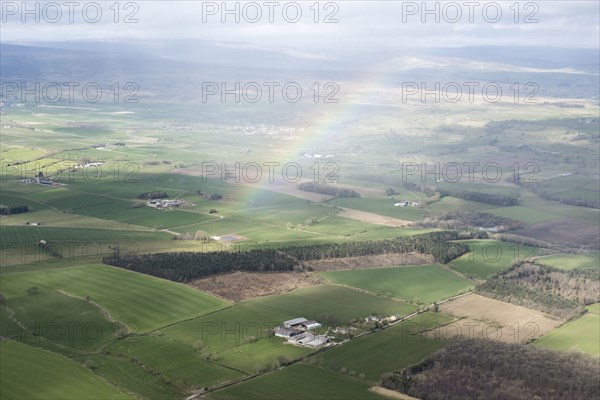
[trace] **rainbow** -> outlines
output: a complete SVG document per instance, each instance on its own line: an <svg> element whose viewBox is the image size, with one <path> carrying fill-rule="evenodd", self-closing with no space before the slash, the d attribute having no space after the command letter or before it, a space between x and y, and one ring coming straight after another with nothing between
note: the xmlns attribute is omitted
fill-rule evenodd
<svg viewBox="0 0 600 400"><path fill-rule="evenodd" d="M384 68L377 66L368 71L358 80L351 82L342 82L338 84L339 91L332 97L340 101L336 103L325 103L315 104L314 109L319 110L319 114L304 127L304 131L298 139L290 140L282 146L282 141L276 144L286 156L281 159L268 160L279 162L283 165L290 162L297 162L298 156L301 151L318 149L320 143L330 140L334 135L344 130L349 122L360 118L361 112L360 108L366 104L377 104L378 88L391 86L391 79L395 71L393 68ZM263 189L268 189L269 184L265 178L262 181L248 188L246 202L253 202L264 195ZM321 86L321 103L331 90L323 90L324 82ZM302 171L304 177L313 177L313 171ZM275 171L276 176L281 176L281 169ZM323 163L328 161L324 158Z"/></svg>

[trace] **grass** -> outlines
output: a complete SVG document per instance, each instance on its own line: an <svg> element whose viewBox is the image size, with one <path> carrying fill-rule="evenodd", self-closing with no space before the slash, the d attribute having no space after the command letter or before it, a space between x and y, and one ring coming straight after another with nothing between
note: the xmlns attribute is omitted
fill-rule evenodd
<svg viewBox="0 0 600 400"><path fill-rule="evenodd" d="M129 399L133 398L121 392L83 366L56 354L11 341L6 342L0 342L0 352L2 360L2 367L0 371L0 399L21 399L26 400L43 399L72 400L123 399Z"/></svg>
<svg viewBox="0 0 600 400"><path fill-rule="evenodd" d="M380 225L365 223L347 218L335 216L330 216L312 225L305 228L307 231L337 236L345 236L349 237L359 233L375 232L384 230L385 227ZM382 239L387 237L389 239L389 232L383 232L378 235L375 233L376 236Z"/></svg>
<svg viewBox="0 0 600 400"><path fill-rule="evenodd" d="M538 339L534 344L537 345L550 348L554 350L567 351L576 351L589 353L595 356L600 356L600 302L588 307L588 312L582 316L574 320L568 322Z"/></svg>
<svg viewBox="0 0 600 400"><path fill-rule="evenodd" d="M438 201L428 204L427 207L431 212L438 213L446 213L451 211L462 212L472 212L479 211L484 212L489 209L495 207L495 206L483 203L472 201L462 199L450 196L445 196Z"/></svg>
<svg viewBox="0 0 600 400"><path fill-rule="evenodd" d="M2 334L34 346L39 346L68 355L95 352L116 338L119 328L118 324L108 321L99 309L93 305L83 300L70 297L58 292L46 292L12 299L8 302L8 306L14 313L10 319L3 317L3 325ZM18 329L21 325L25 329Z"/></svg>
<svg viewBox="0 0 600 400"><path fill-rule="evenodd" d="M362 400L383 399L367 390L371 386L366 382L326 370L316 366L301 364L297 364L224 389L210 394L208 398L218 400L232 400L236 399L257 400L280 399L284 397L292 399L338 399L343 400L358 399Z"/></svg>
<svg viewBox="0 0 600 400"><path fill-rule="evenodd" d="M233 306L193 320L182 322L161 330L165 336L191 346L200 339L206 351L213 353L217 352L225 365L251 373L255 370L256 364L272 364L279 355L292 359L311 351L283 344L281 339L267 336L267 331L285 320L301 316L310 319L325 322L324 318L336 319L342 323L354 318L362 318L372 313L391 315L398 313L405 314L414 311L414 306L362 293L352 289L338 286L319 286L310 288L298 289L286 294L263 297L240 302Z"/></svg>
<svg viewBox="0 0 600 400"><path fill-rule="evenodd" d="M146 332L187 318L191 318L211 312L227 306L225 302L205 293L184 285L116 268L100 265L88 265L68 268L4 274L0 286L2 292L10 300L26 296L25 289L37 285L42 292L48 291L63 290L71 294L84 298L88 296L95 302L107 310L114 319L127 325L132 332Z"/></svg>
<svg viewBox="0 0 600 400"><path fill-rule="evenodd" d="M254 342L241 344L232 348L219 352L219 363L228 366L235 366L236 369L241 370L248 374L256 373L259 370L271 367L275 364L275 360L282 356L288 359L296 359L308 354L313 350L305 348L288 345L283 345L285 339L279 338L263 338Z"/></svg>
<svg viewBox="0 0 600 400"><path fill-rule="evenodd" d="M561 216L553 213L541 210L534 207L517 205L518 206L513 206L490 209L485 211L495 215L525 222L527 224L532 225L552 220L560 219Z"/></svg>
<svg viewBox="0 0 600 400"><path fill-rule="evenodd" d="M347 371L353 370L358 373L364 373L368 381L377 382L382 373L390 372L407 367L420 361L428 355L444 345L443 341L428 339L414 332L431 329L439 325L449 322L453 319L444 315L427 312L376 333L352 340L322 354L326 368L334 368L338 370L345 367Z"/></svg>
<svg viewBox="0 0 600 400"><path fill-rule="evenodd" d="M430 303L444 299L456 294L469 290L474 285L465 278L460 277L438 265L425 265L423 266L402 267L326 272L321 274L333 283L352 286L385 296L389 296L417 303Z"/></svg>
<svg viewBox="0 0 600 400"><path fill-rule="evenodd" d="M573 218L588 223L593 223L598 220L600 213L598 209L589 208L567 205L552 201L542 199L531 192L523 191L520 199L522 204L516 206L495 208L486 210L486 212L516 220L520 220L530 225L534 225L543 222L565 218Z"/></svg>
<svg viewBox="0 0 600 400"><path fill-rule="evenodd" d="M0 233L6 242L21 243L36 243L40 240L46 240L50 243L55 242L74 242L78 243L82 246L96 242L110 242L114 243L123 242L131 242L169 240L172 236L166 233L160 232L121 230L86 228L76 228L33 226L1 226Z"/></svg>
<svg viewBox="0 0 600 400"><path fill-rule="evenodd" d="M45 270L73 267L74 266L78 266L88 265L89 262L82 259L73 260L69 262L64 262L64 260L50 259L46 260L41 260L36 262L32 262L24 264L8 265L4 265L0 270L0 275L5 275L10 273L19 272L23 272Z"/></svg>
<svg viewBox="0 0 600 400"><path fill-rule="evenodd" d="M469 249L468 253L450 262L450 266L454 269L469 277L477 279L486 279L496 273L507 269L515 258L522 258L536 255L538 250L537 248L520 244L511 243L493 240L469 240L460 242L467 245Z"/></svg>
<svg viewBox="0 0 600 400"><path fill-rule="evenodd" d="M203 354L189 346L165 337L157 336L136 336L118 342L110 346L107 350L114 354L118 354L144 366L145 369L159 371L162 378L181 391L185 392L194 388L211 386L217 383L234 379L243 376L240 372L224 367L219 362L215 362L204 359Z"/></svg>
<svg viewBox="0 0 600 400"><path fill-rule="evenodd" d="M184 394L174 386L166 382L164 378L139 363L133 362L131 357L128 357L124 354L119 355L114 353L108 354L103 353L96 355L90 355L83 357L77 359L79 361L93 366L94 373L98 375L120 388L123 392L130 393L135 397L151 400L179 400L184 397Z"/></svg>
<svg viewBox="0 0 600 400"><path fill-rule="evenodd" d="M52 209L47 209L38 211L1 217L3 225L11 225L24 226L28 222L39 222L43 228L49 227L76 228L87 228L94 227L94 229L129 230L133 230L140 231L149 229L141 226L126 224L114 221L84 216L76 214L71 214L65 213Z"/></svg>
<svg viewBox="0 0 600 400"><path fill-rule="evenodd" d="M582 269L595 269L600 268L600 252L592 252L594 253L582 254L562 254L539 258L539 262L558 268L566 270L569 270L577 268Z"/></svg>
<svg viewBox="0 0 600 400"><path fill-rule="evenodd" d="M337 198L329 201L328 203L342 207L364 211L395 218L412 221L421 220L425 212L422 208L416 207L394 207L394 201L390 198ZM417 201L417 199L411 197L407 197L406 200Z"/></svg>
<svg viewBox="0 0 600 400"><path fill-rule="evenodd" d="M155 243L160 242L170 243L172 236L164 232L155 232L142 230L106 229L97 229L88 226L94 226L93 221L87 221L91 224L84 228L37 226L18 226L4 225L0 227L0 233L4 244L0 253L3 266L43 261L60 261L59 254L67 263L76 259L85 259L88 263L95 262L101 262L102 258L113 253L113 247L127 248L131 251L136 251L147 242ZM42 240L47 241L47 247L41 247L37 244Z"/></svg>

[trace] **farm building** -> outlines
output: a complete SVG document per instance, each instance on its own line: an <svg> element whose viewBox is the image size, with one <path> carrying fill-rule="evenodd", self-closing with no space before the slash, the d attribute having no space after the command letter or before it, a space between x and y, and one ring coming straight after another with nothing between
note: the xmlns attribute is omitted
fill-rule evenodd
<svg viewBox="0 0 600 400"><path fill-rule="evenodd" d="M289 339L290 342L298 344L307 347L316 348L322 346L330 341L328 337L324 335L318 335L308 332L303 333L295 336Z"/></svg>
<svg viewBox="0 0 600 400"><path fill-rule="evenodd" d="M275 336L279 337L288 338L288 339L299 334L303 333L303 330L296 328L292 328L282 327L280 326L275 328L274 333L275 331Z"/></svg>
<svg viewBox="0 0 600 400"><path fill-rule="evenodd" d="M274 329L275 336L286 338L291 343L313 348L316 348L324 344L329 342L329 338L324 335L319 335L308 331L321 327L321 324L313 320L308 320L302 317L297 318L285 321L279 326Z"/></svg>
<svg viewBox="0 0 600 400"><path fill-rule="evenodd" d="M310 330L319 328L320 326L321 328L321 324L313 320L309 320L311 321L306 321L298 325L302 328L306 330Z"/></svg>
<svg viewBox="0 0 600 400"><path fill-rule="evenodd" d="M50 179L38 178L37 181L37 183L45 185L52 185L53 183Z"/></svg>
<svg viewBox="0 0 600 400"><path fill-rule="evenodd" d="M297 326L307 322L309 322L306 318L300 317L298 318L297 318L289 320L283 322L283 326L289 328Z"/></svg>
<svg viewBox="0 0 600 400"><path fill-rule="evenodd" d="M420 206L422 204L420 202L404 201L398 201L400 202L395 202L394 205L396 207L405 207L409 206L416 207Z"/></svg>
<svg viewBox="0 0 600 400"><path fill-rule="evenodd" d="M174 207L178 207L183 204L184 204L184 201L175 199L173 200L162 200L152 199L147 202L147 205L154 208L161 210Z"/></svg>
<svg viewBox="0 0 600 400"><path fill-rule="evenodd" d="M401 319L401 315L399 314L395 314L391 316L386 318L389 322L394 322Z"/></svg>
<svg viewBox="0 0 600 400"><path fill-rule="evenodd" d="M365 318L365 322L381 322L385 319L388 319L381 316L375 315L373 314L366 317Z"/></svg>

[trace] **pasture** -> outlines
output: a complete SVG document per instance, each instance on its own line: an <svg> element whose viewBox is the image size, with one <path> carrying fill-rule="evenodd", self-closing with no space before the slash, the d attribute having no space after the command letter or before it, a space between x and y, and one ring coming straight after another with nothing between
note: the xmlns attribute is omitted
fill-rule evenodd
<svg viewBox="0 0 600 400"><path fill-rule="evenodd" d="M422 303L429 304L469 290L474 285L470 281L455 274L439 265L424 265L420 266L409 266L378 268L373 268L366 270L336 271L321 273L324 277L333 283L355 287L385 296L393 297L417 304Z"/></svg>
<svg viewBox="0 0 600 400"><path fill-rule="evenodd" d="M135 361L132 357L128 357L126 354L104 353L78 357L76 360L92 367L95 374L110 382L126 393L131 393L133 397L154 400L179 400L185 395L174 386L166 383L166 380L151 367Z"/></svg>
<svg viewBox="0 0 600 400"><path fill-rule="evenodd" d="M460 212L473 212L477 211L484 212L489 209L496 207L493 205L462 199L450 196L444 196L439 200L431 203L426 206L428 210L434 213L446 213L451 211Z"/></svg>
<svg viewBox="0 0 600 400"><path fill-rule="evenodd" d="M420 220L424 216L425 212L422 208L416 207L395 207L394 204L395 200L388 198L337 198L327 202L337 206L373 213L380 215L399 219L403 220L414 221ZM415 198L406 198L406 200L417 201Z"/></svg>
<svg viewBox="0 0 600 400"><path fill-rule="evenodd" d="M233 400L237 399L244 400L280 400L283 393L289 393L291 399L304 399L308 398L319 399L359 400L384 399L368 390L370 386L367 382L326 370L317 366L304 364L296 364L291 366L209 394L208 398L216 400Z"/></svg>
<svg viewBox="0 0 600 400"><path fill-rule="evenodd" d="M67 355L91 353L97 351L117 338L120 327L116 323L108 321L105 315L97 307L82 299L73 298L59 292L51 291L15 298L8 301L8 307L14 313L10 318L2 317L2 335L34 346L38 346Z"/></svg>
<svg viewBox="0 0 600 400"><path fill-rule="evenodd" d="M26 399L31 400L40 399L83 400L112 399L133 399L134 397L125 394L83 366L64 357L53 353L11 341L1 341L0 346L0 354L2 358L2 368L0 368L0 398L5 399Z"/></svg>
<svg viewBox="0 0 600 400"><path fill-rule="evenodd" d="M599 303L589 306L586 313L578 318L567 322L563 325L545 334L534 342L535 345L546 347L554 350L567 351L573 351L589 353L597 357L600 356L600 326Z"/></svg>
<svg viewBox="0 0 600 400"><path fill-rule="evenodd" d="M336 370L344 368L348 371L353 370L358 374L364 373L367 380L376 383L381 375L386 372L390 372L407 367L420 361L430 354L443 346L445 342L441 340L426 339L418 333L452 321L454 319L442 314L427 312L383 330L359 338L353 339L318 356L323 358L325 367Z"/></svg>
<svg viewBox="0 0 600 400"><path fill-rule="evenodd" d="M468 246L469 252L449 263L450 267L469 277L476 279L487 279L492 275L502 271L510 267L514 259L530 257L537 255L539 250L531 246L494 240L470 240L466 241L460 241Z"/></svg>
<svg viewBox="0 0 600 400"><path fill-rule="evenodd" d="M529 225L533 225L556 220L571 218L586 223L593 221L597 221L599 217L599 211L596 209L568 205L543 199L536 195L527 191L523 191L520 198L521 204L514 206L494 208L485 211L500 216L523 221Z"/></svg>
<svg viewBox="0 0 600 400"><path fill-rule="evenodd" d="M159 371L162 378L168 381L180 391L185 392L198 387L208 387L226 381L241 377L242 373L222 366L221 362L207 360L202 352L184 344L165 337L151 335L153 336L137 336L116 342L107 348L110 353L137 360L135 362L144 365L144 369Z"/></svg>
<svg viewBox="0 0 600 400"><path fill-rule="evenodd" d="M89 263L94 262L101 262L102 258L112 254L115 248L126 249L130 251L138 251L145 243L170 242L173 235L163 232L155 232L142 230L108 229L99 229L88 227L75 228L71 227L25 226L1 225L0 230L3 240L3 244L0 254L3 266L45 261L52 261L56 263L67 264L77 259L85 260ZM47 246L39 246L40 241L45 241ZM90 223L94 221L86 221Z"/></svg>
<svg viewBox="0 0 600 400"><path fill-rule="evenodd" d="M568 270L579 268L580 269L595 269L600 267L600 252L591 252L593 253L579 254L561 254L538 258L538 262L558 268Z"/></svg>
<svg viewBox="0 0 600 400"><path fill-rule="evenodd" d="M227 303L208 294L199 291L188 286L121 269L100 265L87 265L41 271L35 271L6 274L2 276L1 291L11 301L17 302L23 297L27 296L26 289L33 286L38 286L41 292L61 290L67 293L83 298L88 297L107 311L113 319L127 325L131 332L146 332L188 318L196 317L226 307Z"/></svg>

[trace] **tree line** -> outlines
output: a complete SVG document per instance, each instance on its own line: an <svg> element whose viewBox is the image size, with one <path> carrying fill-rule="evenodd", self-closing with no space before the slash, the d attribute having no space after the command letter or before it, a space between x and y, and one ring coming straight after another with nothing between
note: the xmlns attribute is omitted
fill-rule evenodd
<svg viewBox="0 0 600 400"><path fill-rule="evenodd" d="M483 400L580 399L597 399L600 392L600 365L595 358L579 353L563 353L533 346L478 340L460 340L452 343L418 364L403 370L382 375L380 384L385 388L401 392L423 400L449 400L468 399Z"/></svg>
<svg viewBox="0 0 600 400"><path fill-rule="evenodd" d="M29 210L28 206L22 205L20 206L4 206L0 207L0 215L7 215L24 213L29 212Z"/></svg>
<svg viewBox="0 0 600 400"><path fill-rule="evenodd" d="M305 182L298 185L298 189L309 192L311 192L338 197L361 197L359 193L353 190L342 188L335 187L330 185L314 182Z"/></svg>
<svg viewBox="0 0 600 400"><path fill-rule="evenodd" d="M179 282L189 282L195 279L217 274L235 271L262 272L276 272L291 271L297 268L303 268L302 261L396 253L418 252L432 255L437 262L446 263L468 252L468 247L464 244L449 241L466 238L456 232L442 231L386 240L307 245L303 246L294 245L278 247L258 248L246 251L184 252L177 252L146 254L125 253L116 249L112 255L103 259L106 264Z"/></svg>
<svg viewBox="0 0 600 400"><path fill-rule="evenodd" d="M145 192L141 193L136 197L139 199L149 200L154 199L165 198L169 197L167 193L163 191L154 191L152 192Z"/></svg>
<svg viewBox="0 0 600 400"><path fill-rule="evenodd" d="M211 252L176 252L145 254L140 255L116 251L110 256L103 259L103 263L178 282L189 282L195 279L207 276L234 271L263 272L281 272L293 270L297 262L285 254L273 249L255 249L243 252L229 252L225 251Z"/></svg>
<svg viewBox="0 0 600 400"><path fill-rule="evenodd" d="M496 194L487 193L470 191L458 190L438 189L437 191L443 196L450 196L460 198L466 200L473 201L501 206L510 206L517 205L519 201L515 197Z"/></svg>
<svg viewBox="0 0 600 400"><path fill-rule="evenodd" d="M317 244L305 246L293 246L285 247L285 252L296 260L303 261L319 260L326 259L376 255L383 254L401 254L414 252L432 255L437 262L446 263L468 252L468 247L461 243L454 243L449 241L467 238L472 238L471 233L467 233L468 237L463 236L457 232L451 231L440 231L405 237L399 237L392 239L350 242Z"/></svg>

